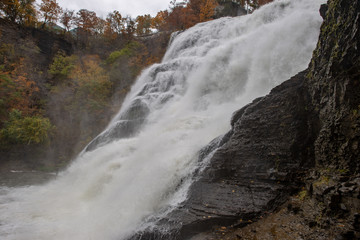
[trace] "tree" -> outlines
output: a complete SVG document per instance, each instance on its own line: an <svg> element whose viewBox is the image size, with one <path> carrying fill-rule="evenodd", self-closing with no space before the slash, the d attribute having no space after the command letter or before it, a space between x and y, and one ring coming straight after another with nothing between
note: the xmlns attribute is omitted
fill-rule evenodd
<svg viewBox="0 0 360 240"><path fill-rule="evenodd" d="M124 27L121 32L124 37L129 41L131 41L133 38L135 31L136 33L135 23L133 19L129 16L125 17L127 18L123 18L124 26Z"/></svg>
<svg viewBox="0 0 360 240"><path fill-rule="evenodd" d="M177 30L183 30L191 27L200 22L211 20L215 12L215 8L217 4L216 0L190 0L187 2L176 3L176 0L170 1L170 12L159 12L157 16L153 19L153 25L155 26L160 23L162 28L166 27L167 29L172 31ZM161 23L165 20L165 24ZM158 29L160 27L155 27Z"/></svg>
<svg viewBox="0 0 360 240"><path fill-rule="evenodd" d="M77 59L75 55L71 56L67 56L62 52L58 52L56 56L54 57L53 62L50 66L49 68L49 72L51 75L59 80L63 80L67 78L69 78L68 77L75 66L75 61L76 63Z"/></svg>
<svg viewBox="0 0 360 240"><path fill-rule="evenodd" d="M0 121L5 121L8 117L8 113L13 109L17 109L21 111L26 115L30 115L38 111L35 103L32 97L39 89L34 81L28 79L26 74L24 70L24 66L23 59L20 59L20 61L13 64L13 69L5 72L0 70Z"/></svg>
<svg viewBox="0 0 360 240"><path fill-rule="evenodd" d="M9 120L5 122L4 127L0 131L0 138L1 142L9 144L37 144L46 142L49 138L49 134L54 128L50 122L50 120L41 116L22 116L21 111L15 109L10 112L9 116Z"/></svg>
<svg viewBox="0 0 360 240"><path fill-rule="evenodd" d="M58 21L60 15L63 11L62 9L55 0L42 0L42 2L40 5L40 11L44 19L44 24L49 23L54 23Z"/></svg>
<svg viewBox="0 0 360 240"><path fill-rule="evenodd" d="M271 2L273 2L273 0L258 0L259 7L260 6L267 4Z"/></svg>
<svg viewBox="0 0 360 240"><path fill-rule="evenodd" d="M159 11L156 16L152 19L151 26L153 28L157 29L158 31L162 31L166 30L167 26L167 19L169 15L169 13L166 9L165 11Z"/></svg>
<svg viewBox="0 0 360 240"><path fill-rule="evenodd" d="M82 9L77 12L77 16L75 21L78 28L87 33L93 33L95 30L96 24L97 26L98 19L95 12L84 9Z"/></svg>
<svg viewBox="0 0 360 240"><path fill-rule="evenodd" d="M74 24L75 19L74 15L74 11L69 11L71 10L66 9L63 13L60 19L60 21L64 26L66 31L70 31L71 28Z"/></svg>
<svg viewBox="0 0 360 240"><path fill-rule="evenodd" d="M36 20L36 11L34 5L35 0L1 0L0 3L0 13L1 11L3 16L4 15L6 19L10 20L10 21L28 25L33 24Z"/></svg>
<svg viewBox="0 0 360 240"><path fill-rule="evenodd" d="M215 13L215 8L217 5L216 1L214 0L205 0L201 6L200 5L200 10L199 21L202 22L206 21L211 20Z"/></svg>
<svg viewBox="0 0 360 240"><path fill-rule="evenodd" d="M76 88L75 99L74 104L78 104L79 110L85 110L90 112L94 114L98 114L104 112L109 103L109 99L111 91L112 84L109 79L107 72L100 66L100 60L98 56L87 56L82 59L75 67L72 72L70 76L74 83Z"/></svg>
<svg viewBox="0 0 360 240"><path fill-rule="evenodd" d="M176 6L172 7L170 12L166 20L167 22L168 30L174 31L175 30L183 30L186 28L185 25L186 15L187 9L182 6ZM191 18L187 18L188 20Z"/></svg>
<svg viewBox="0 0 360 240"><path fill-rule="evenodd" d="M96 24L94 28L96 34L103 35L104 35L106 27L106 21L104 19L100 18L98 18Z"/></svg>
<svg viewBox="0 0 360 240"><path fill-rule="evenodd" d="M150 15L148 14L146 15L141 15L136 18L136 34L139 36L149 34L151 33L151 25L152 19Z"/></svg>
<svg viewBox="0 0 360 240"><path fill-rule="evenodd" d="M25 25L33 25L37 20L37 12L34 5L35 0L20 0L20 6L19 23Z"/></svg>
<svg viewBox="0 0 360 240"><path fill-rule="evenodd" d="M125 22L122 16L119 12L115 10L111 13L109 13L106 20L109 24L109 26L113 32L118 33L116 34L121 34L121 32L124 28L124 24Z"/></svg>

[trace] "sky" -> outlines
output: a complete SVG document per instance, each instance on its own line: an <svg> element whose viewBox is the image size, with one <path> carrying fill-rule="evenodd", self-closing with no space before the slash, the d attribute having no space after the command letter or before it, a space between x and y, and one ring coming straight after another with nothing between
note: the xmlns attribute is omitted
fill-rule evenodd
<svg viewBox="0 0 360 240"><path fill-rule="evenodd" d="M134 18L139 15L150 14L153 18L158 11L168 9L169 4L171 0L57 0L57 3L64 9L75 10L75 12L81 9L86 9L90 11L95 11L98 17L106 17L108 13L118 10L123 17L129 15ZM37 3L40 4L42 0L36 0Z"/></svg>

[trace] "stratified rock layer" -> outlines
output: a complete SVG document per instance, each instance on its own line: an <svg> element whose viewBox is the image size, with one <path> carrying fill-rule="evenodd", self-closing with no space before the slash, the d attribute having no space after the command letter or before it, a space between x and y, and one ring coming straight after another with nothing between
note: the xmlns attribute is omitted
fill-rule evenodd
<svg viewBox="0 0 360 240"><path fill-rule="evenodd" d="M199 180L195 182L190 191L189 199L179 211L182 227L180 231L183 239L192 235L208 229L212 225L242 224L253 220L265 211L271 211L285 201L289 195L297 189L305 168L314 162L309 148L313 141L309 119L308 105L309 99L304 88L305 73L303 72L277 87L267 96L257 100L235 113L232 120L233 126L231 132L226 135L227 140L214 154L209 165L203 172Z"/></svg>

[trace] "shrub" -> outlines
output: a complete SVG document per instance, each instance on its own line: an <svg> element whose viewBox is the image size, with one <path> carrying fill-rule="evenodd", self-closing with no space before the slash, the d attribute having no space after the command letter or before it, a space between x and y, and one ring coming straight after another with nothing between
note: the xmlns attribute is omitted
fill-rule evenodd
<svg viewBox="0 0 360 240"><path fill-rule="evenodd" d="M37 144L47 142L49 138L49 134L54 128L50 122L49 118L40 117L42 116L23 117L19 110L14 109L9 115L9 120L4 123L4 128L0 130L0 139L4 142L8 144Z"/></svg>
<svg viewBox="0 0 360 240"><path fill-rule="evenodd" d="M49 73L56 77L64 79L67 78L75 66L75 61L76 63L77 58L75 55L69 56L65 56L65 54L61 52L54 57L53 62L50 66L49 71Z"/></svg>
<svg viewBox="0 0 360 240"><path fill-rule="evenodd" d="M121 50L112 52L106 60L106 64L110 65L117 61L119 58L124 57L131 57L135 55L138 51L144 47L144 45L138 42L134 41L133 41L129 43L123 48Z"/></svg>

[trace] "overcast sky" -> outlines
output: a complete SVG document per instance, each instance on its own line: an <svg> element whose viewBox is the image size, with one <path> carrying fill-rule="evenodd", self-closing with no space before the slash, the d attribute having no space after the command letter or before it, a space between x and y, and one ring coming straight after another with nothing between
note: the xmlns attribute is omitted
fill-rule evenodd
<svg viewBox="0 0 360 240"><path fill-rule="evenodd" d="M158 11L167 9L171 0L57 0L58 4L64 9L74 10L77 11L81 9L85 9L96 12L98 17L102 17L105 18L108 13L117 10L124 16L129 15L134 18L139 15L150 14L154 17ZM42 0L36 0L37 3L40 4Z"/></svg>

